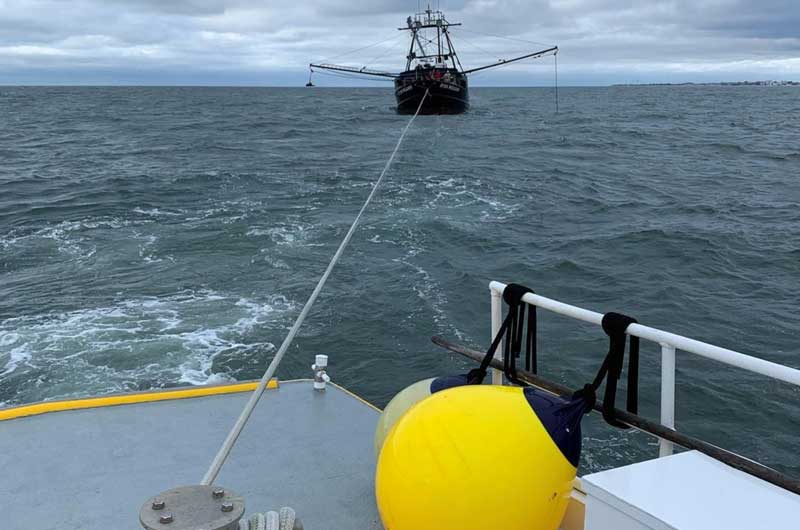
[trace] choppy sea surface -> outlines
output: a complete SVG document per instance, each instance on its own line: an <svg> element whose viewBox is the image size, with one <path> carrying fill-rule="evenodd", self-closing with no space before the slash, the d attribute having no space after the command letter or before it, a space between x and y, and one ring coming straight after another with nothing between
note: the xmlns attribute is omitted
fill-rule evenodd
<svg viewBox="0 0 800 530"><path fill-rule="evenodd" d="M800 90L788 87L613 87L561 89L559 113L550 89L472 89L472 110L462 116L421 116L411 128L385 184L280 369L281 378L308 377L314 353L329 353L333 379L381 406L415 379L467 370L472 365L431 345L434 333L480 349L489 341L489 280L522 282L541 294L595 310L626 312L647 324L800 368ZM257 378L261 375L363 201L409 117L395 115L391 91L380 89L113 88L0 88L0 407L50 399ZM800 390L681 352L678 356L677 428L793 474L800 475ZM602 329L551 315L541 315L541 373L577 388L592 378L608 348ZM645 435L612 429L593 418L585 421L584 472L655 456L658 445ZM642 347L641 413L658 418L660 361L658 345Z"/></svg>

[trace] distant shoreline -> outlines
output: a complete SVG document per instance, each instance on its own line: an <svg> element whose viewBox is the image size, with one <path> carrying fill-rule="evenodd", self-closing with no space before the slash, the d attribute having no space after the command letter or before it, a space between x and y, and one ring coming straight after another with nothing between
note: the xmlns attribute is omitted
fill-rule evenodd
<svg viewBox="0 0 800 530"><path fill-rule="evenodd" d="M708 82L702 83L694 82L672 83L629 83L615 84L610 86L619 87L648 86L800 86L800 81L771 81L746 81L724 82Z"/></svg>

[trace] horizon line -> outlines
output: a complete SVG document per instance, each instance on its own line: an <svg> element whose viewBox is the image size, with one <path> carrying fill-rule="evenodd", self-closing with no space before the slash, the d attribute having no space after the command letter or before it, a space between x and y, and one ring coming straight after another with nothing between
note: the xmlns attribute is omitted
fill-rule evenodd
<svg viewBox="0 0 800 530"><path fill-rule="evenodd" d="M96 84L62 83L8 83L0 82L0 87L7 88L147 88L272 88L295 89L383 89L390 90L394 87L375 85L335 85L331 86L317 85L310 87L302 85L268 85L178 84L159 84L139 83L135 84L115 83ZM744 80L740 81L684 82L619 83L601 84L561 85L557 86L551 85L482 85L472 86L473 89L490 88L507 88L511 89L528 88L562 89L567 88L601 88L622 87L697 86L721 85L726 86L770 86L762 83L778 83L771 86L786 86L790 83L798 84L798 81L786 80Z"/></svg>

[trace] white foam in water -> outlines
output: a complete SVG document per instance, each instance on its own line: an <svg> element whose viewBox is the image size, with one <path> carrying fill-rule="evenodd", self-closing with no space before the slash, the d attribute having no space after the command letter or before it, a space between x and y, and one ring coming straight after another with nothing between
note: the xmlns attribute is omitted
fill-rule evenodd
<svg viewBox="0 0 800 530"><path fill-rule="evenodd" d="M31 355L30 351L26 347L26 345L22 345L11 349L8 354L8 359L4 367L2 372L0 372L0 377L12 372L21 364L25 363L26 361L30 359Z"/></svg>
<svg viewBox="0 0 800 530"><path fill-rule="evenodd" d="M19 334L11 332L0 334L0 347L12 345L19 340Z"/></svg>
<svg viewBox="0 0 800 530"><path fill-rule="evenodd" d="M144 209L139 207L133 208L133 212L141 215L145 215L154 217L171 216L180 216L184 214L180 212L165 211L158 208L154 208Z"/></svg>
<svg viewBox="0 0 800 530"><path fill-rule="evenodd" d="M479 209L481 221L498 221L505 220L508 216L521 208L520 203L507 204L497 199L500 190L489 188L484 190L486 195L479 193L482 189L482 183L478 178L467 182L463 179L449 178L442 180L438 177L426 177L425 189L433 191L434 196L425 206L430 209L438 209L443 207L456 208L480 208L483 204L490 209Z"/></svg>
<svg viewBox="0 0 800 530"><path fill-rule="evenodd" d="M19 231L11 231L7 237L0 239L0 243L4 250L16 247L41 244L42 240L50 240L54 242L59 253L67 255L72 258L83 259L90 258L96 254L98 248L91 241L89 233L94 230L116 230L134 225L133 221L120 219L114 217L91 218L74 221L65 221L55 224L51 224L37 230L27 233ZM136 224L142 224L151 223L151 220L137 222Z"/></svg>
<svg viewBox="0 0 800 530"><path fill-rule="evenodd" d="M286 315L295 309L294 303L281 296L272 296L259 300L205 290L185 292L167 297L147 297L121 301L105 307L78 310L61 314L20 317L0 322L0 381L13 377L16 381L30 378L11 399L15 402L26 402L59 397L137 390L144 384L148 387L170 386L180 383L205 384L231 380L235 374L216 373L213 369L215 359L224 353L238 359L244 351L254 355L265 355L274 350L274 345L267 340L284 333ZM34 381L46 381L46 385L37 385Z"/></svg>
<svg viewBox="0 0 800 530"><path fill-rule="evenodd" d="M237 346L219 336L217 330L209 329L202 329L180 335L187 349L195 354L179 366L180 374L180 382L198 385L202 384L226 382L230 378L223 374L215 374L211 371L214 358L218 352Z"/></svg>
<svg viewBox="0 0 800 530"><path fill-rule="evenodd" d="M177 208L173 210L166 210L158 208L148 208L136 207L131 212L156 219L161 218L183 218L183 221L203 221L212 217L217 218L224 224L228 224L242 220L248 217L253 211L259 211L263 206L261 203L247 199L240 199L231 201L215 201L213 206L205 208Z"/></svg>
<svg viewBox="0 0 800 530"><path fill-rule="evenodd" d="M133 237L143 242L139 245L139 256L147 263L157 263L161 262L165 259L174 263L174 257L170 255L165 255L165 258L155 256L157 255L156 244L160 238L153 234L144 235L134 230Z"/></svg>
<svg viewBox="0 0 800 530"><path fill-rule="evenodd" d="M271 249L260 249L259 253L264 254L263 261L267 263L274 268L279 269L289 270L290 266L284 261L278 258L271 254ZM251 264L257 260L255 258L251 259Z"/></svg>
<svg viewBox="0 0 800 530"><path fill-rule="evenodd" d="M437 326L444 332L451 332L461 341L466 340L466 336L450 322L445 309L448 303L448 299L439 285L427 270L412 261L423 249L412 246L403 258L395 258L391 261L403 264L415 271L419 281L412 285L412 289L423 302L430 307L433 313L433 319ZM415 314L411 314L405 319L411 321L419 317Z"/></svg>
<svg viewBox="0 0 800 530"><path fill-rule="evenodd" d="M266 230L266 234L269 235L274 242L279 245L291 245L297 241L301 241L306 238L308 227L298 224L293 225L288 225L271 228Z"/></svg>

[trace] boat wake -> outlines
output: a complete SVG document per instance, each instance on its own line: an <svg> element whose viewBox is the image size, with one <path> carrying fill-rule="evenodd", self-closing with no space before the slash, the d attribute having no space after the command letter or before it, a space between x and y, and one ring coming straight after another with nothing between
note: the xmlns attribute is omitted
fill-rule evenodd
<svg viewBox="0 0 800 530"><path fill-rule="evenodd" d="M23 403L65 396L82 396L188 384L197 385L235 380L237 372L274 350L271 331L282 330L284 318L294 311L295 305L283 296L271 296L261 301L208 290L188 291L165 297L146 297L121 301L108 306L62 313L12 318L0 323L0 377L4 382L0 399L10 403Z"/></svg>

